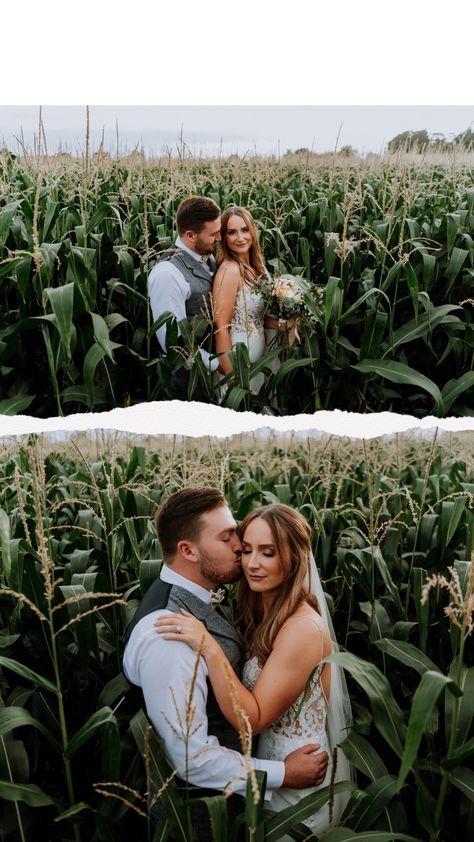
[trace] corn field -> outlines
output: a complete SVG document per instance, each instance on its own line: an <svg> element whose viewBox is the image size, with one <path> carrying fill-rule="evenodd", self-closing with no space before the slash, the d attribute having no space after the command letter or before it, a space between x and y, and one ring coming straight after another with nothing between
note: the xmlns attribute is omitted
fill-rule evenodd
<svg viewBox="0 0 474 842"><path fill-rule="evenodd" d="M162 792L168 816L155 833L150 825L151 781L159 787L170 775L155 734L151 733L139 699L120 671L123 629L161 567L161 554L152 519L157 505L167 495L190 484L222 487L238 521L259 504L280 501L297 507L313 526L313 547L342 651L335 656L346 671L356 724L342 745L358 773L341 825L320 836L327 842L346 840L469 840L474 835L474 671L472 641L474 597L474 461L473 433L456 435L400 435L368 441L271 435L267 441L244 434L225 442L160 437L143 439L122 435L72 436L65 444L41 437L4 440L0 452L0 690L0 838L6 842L32 839L106 842L133 839L193 841L185 805L172 778ZM331 795L323 790L283 815L268 813L249 791L241 824L247 840L278 840L285 831L300 841L307 836L303 821ZM216 842L236 838L236 828L228 828L225 797L208 800Z"/></svg>
<svg viewBox="0 0 474 842"><path fill-rule="evenodd" d="M314 293L307 302L317 321L316 331L305 335L298 346L280 349L281 365L275 374L272 351L252 365L242 344L233 351L234 382L223 399L228 408L285 414L337 409L360 412L388 410L420 416L472 415L474 411L474 333L473 329L474 245L473 241L474 191L472 152L433 161L389 157L345 162L337 156L320 161L309 155L280 160L144 160L140 156L114 159L87 152L82 160L0 153L0 413L26 412L37 417L104 410L145 401L169 399L171 375L195 349L210 325L204 318L192 328L166 317L168 355L161 359L147 297L146 277L160 253L174 241L174 214L181 199L192 194L210 195L223 209L233 202L247 207L256 219L269 271L301 274L310 281ZM187 397L191 398L199 380L211 403L216 400L209 374L198 366ZM251 393L250 381L259 370L267 375L258 396Z"/></svg>

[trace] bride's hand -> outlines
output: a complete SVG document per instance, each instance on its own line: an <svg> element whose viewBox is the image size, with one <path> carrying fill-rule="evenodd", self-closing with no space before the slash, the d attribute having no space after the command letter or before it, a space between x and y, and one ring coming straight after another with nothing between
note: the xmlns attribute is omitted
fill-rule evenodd
<svg viewBox="0 0 474 842"><path fill-rule="evenodd" d="M177 640L187 643L195 650L199 650L204 657L208 649L215 643L214 639L209 633L203 623L186 610L181 609L179 614L175 613L162 616L155 620L154 625L157 631L164 639Z"/></svg>
<svg viewBox="0 0 474 842"><path fill-rule="evenodd" d="M275 316L270 314L266 314L264 320L264 329L273 329L277 330L281 329L281 323L279 319Z"/></svg>

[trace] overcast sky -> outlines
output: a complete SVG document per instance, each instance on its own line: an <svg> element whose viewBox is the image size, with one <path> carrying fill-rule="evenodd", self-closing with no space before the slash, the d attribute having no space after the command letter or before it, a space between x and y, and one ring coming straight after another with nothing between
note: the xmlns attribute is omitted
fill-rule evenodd
<svg viewBox="0 0 474 842"><path fill-rule="evenodd" d="M430 133L440 133L449 138L474 125L474 106L256 106L94 106L90 107L91 142L94 150L98 147L103 133L106 150L115 152L117 147L117 128L120 152L132 151L138 145L148 155L159 155L171 148L175 155L181 137L193 155L213 155L221 151L225 155L235 152L241 155L255 151L264 154L283 154L289 149L308 148L321 153L348 144L363 154L382 151L388 140L402 131L425 129ZM84 148L86 121L86 106L49 106L42 107L42 116L49 153L57 152L59 148L74 153ZM39 106L18 106L4 106L0 108L0 144L18 152L20 136L31 150L38 130Z"/></svg>
<svg viewBox="0 0 474 842"><path fill-rule="evenodd" d="M30 108L19 103L70 103L68 107L43 106L43 118L50 152L57 148L59 139L74 152L84 147L85 103L110 103L110 107L91 106L92 142L97 145L104 125L106 142L114 150L116 119L122 145L131 148L142 143L149 153L175 144L181 133L194 152L209 154L222 143L223 152L284 152L288 148L307 147L319 151L333 149L342 123L338 145L350 144L362 152L379 151L390 138L403 130L423 128L449 136L463 131L474 119L472 69L473 4L462 0L399 0L392 4L374 0L338 0L338 4L300 0L277 4L272 0L240 0L236 3L213 0L180 0L179 4L141 0L81 0L80 5L65 4L63 0L23 0L22 5L2 4L2 65L5 69L0 112L0 140L14 145L22 127L27 144L32 142L38 116L37 105ZM222 413L215 422L205 417L199 434L223 431ZM157 433L167 414L154 410L152 430ZM345 430L354 433L354 417L348 415ZM171 106L177 103L207 103L207 107ZM363 422L378 422L381 416L374 414ZM115 420L104 422L107 427L120 426ZM134 109L122 107L126 102L138 104ZM20 431L17 418L11 431ZM335 413L329 413L332 432Z"/></svg>
<svg viewBox="0 0 474 842"><path fill-rule="evenodd" d="M86 103L91 104L91 136L93 147L98 148L103 130L106 149L116 151L116 122L121 152L143 146L148 156L175 149L181 135L193 154L274 153L304 147L321 152L350 144L362 154L379 150L399 131L424 129L451 137L474 123L472 56L473 5L461 0L397 0L395 6L375 0L338 0L337 6L312 0L292 0L278 5L271 0L239 0L238 4L212 0L179 0L179 15L169 3L143 0L82 0L80 12L68 19L63 0L22 0L21 42L15 36L2 39L2 61L8 69L8 84L3 85L0 113L0 141L15 149L20 132L31 148L38 121L38 104L43 102L43 118L49 152L61 146L74 153L84 148ZM1 31L17 33L18 15L15 4L4 4Z"/></svg>

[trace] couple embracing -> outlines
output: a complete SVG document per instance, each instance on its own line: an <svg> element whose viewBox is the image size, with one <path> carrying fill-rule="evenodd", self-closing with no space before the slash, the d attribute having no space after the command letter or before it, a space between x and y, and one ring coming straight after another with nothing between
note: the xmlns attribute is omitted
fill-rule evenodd
<svg viewBox="0 0 474 842"><path fill-rule="evenodd" d="M247 345L251 364L262 358L270 344L275 345L279 330L286 329L286 323L266 313L266 306L260 290L261 282L269 279L260 246L256 225L250 213L244 208L233 206L222 212L213 199L193 195L180 203L176 216L177 238L174 247L163 253L148 277L148 290L154 322L165 313L171 312L179 322L184 319L191 321L197 316L203 316L213 323L215 357L210 352L210 345L200 348L199 352L207 370L212 371L217 400L221 401L226 387L232 380L232 363L228 353L238 341ZM183 400L189 399L188 390L193 359L188 359L183 366L173 373L171 381L171 398ZM199 382L192 395L194 399L206 402L210 399ZM250 386L252 393L258 393L265 376L260 372L251 381ZM166 354L166 325L157 330L158 342ZM213 255L217 243L217 260Z"/></svg>
<svg viewBox="0 0 474 842"><path fill-rule="evenodd" d="M253 733L259 735L252 767L266 772L268 807L277 811L296 803L316 787L351 778L351 769L339 745L347 735L351 720L350 706L342 670L323 660L337 648L317 569L311 551L311 529L305 518L296 510L284 504L273 504L254 509L238 527L221 491L213 488L187 488L168 497L157 511L156 524L164 562L159 578L151 585L127 630L123 670L130 681L142 689L148 715L163 742L168 761L181 779L186 776L192 798L221 793L230 785L229 814L241 813L247 775L244 759L239 749L239 709L248 716ZM214 586L238 581L238 617L234 628L211 593ZM194 807L193 823L200 841L213 838L205 808ZM316 834L330 827L328 805L304 821ZM185 723L191 684L194 718L188 735L181 734L177 722ZM337 821L347 800L345 795L336 795L332 820Z"/></svg>

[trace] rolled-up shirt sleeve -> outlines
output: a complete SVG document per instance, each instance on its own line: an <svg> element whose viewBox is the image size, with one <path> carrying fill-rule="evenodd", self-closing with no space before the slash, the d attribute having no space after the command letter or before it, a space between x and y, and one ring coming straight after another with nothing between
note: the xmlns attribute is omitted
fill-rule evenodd
<svg viewBox="0 0 474 842"><path fill-rule="evenodd" d="M207 668L203 658L196 664L197 656L193 649L186 644L179 641L164 640L155 630L153 624L157 616L169 612L161 610L153 612L142 619L133 631L124 653L124 671L128 679L142 688L148 716L163 741L166 755L171 766L181 778L187 778L191 784L222 791L230 784L233 792L245 793L247 780L243 756L238 752L227 749L219 744L217 737L209 734L206 707L208 693L207 684ZM251 758L252 767L267 772L267 798L271 797L271 792L282 785L285 770L283 762ZM192 721L187 725L187 707L192 686Z"/></svg>
<svg viewBox="0 0 474 842"><path fill-rule="evenodd" d="M154 323L165 312L170 311L176 318L178 322L186 318L186 301L190 294L190 289L182 275L169 261L162 261L152 269L148 277L148 291ZM157 338L161 348L166 354L166 324L157 330Z"/></svg>

